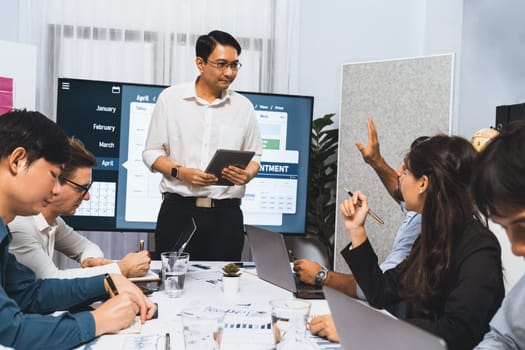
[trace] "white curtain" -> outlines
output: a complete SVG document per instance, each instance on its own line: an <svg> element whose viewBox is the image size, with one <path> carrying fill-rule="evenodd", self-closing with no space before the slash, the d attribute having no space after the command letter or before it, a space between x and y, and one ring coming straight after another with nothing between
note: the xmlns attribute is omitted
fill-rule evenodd
<svg viewBox="0 0 525 350"><path fill-rule="evenodd" d="M147 0L19 0L19 30L21 41L37 44L39 54L37 108L54 119L56 102L57 78L61 77L169 85L193 80L197 74L195 66L195 42L198 36L215 29L225 30L238 39L242 47L241 61L243 65L232 88L239 90L284 93L289 93L291 64L297 52L297 27L300 0Z"/></svg>

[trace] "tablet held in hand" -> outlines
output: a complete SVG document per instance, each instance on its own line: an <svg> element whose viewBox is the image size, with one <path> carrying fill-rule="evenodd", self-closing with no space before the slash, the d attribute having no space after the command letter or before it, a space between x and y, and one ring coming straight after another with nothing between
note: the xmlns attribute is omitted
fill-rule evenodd
<svg viewBox="0 0 525 350"><path fill-rule="evenodd" d="M222 177L222 170L227 167L231 165L235 166L239 168L245 169L253 157L256 152L250 151L230 150L222 149L218 149L210 161L205 171L205 172L210 173L215 175L219 180L215 185L229 186L233 186L234 184L228 180Z"/></svg>

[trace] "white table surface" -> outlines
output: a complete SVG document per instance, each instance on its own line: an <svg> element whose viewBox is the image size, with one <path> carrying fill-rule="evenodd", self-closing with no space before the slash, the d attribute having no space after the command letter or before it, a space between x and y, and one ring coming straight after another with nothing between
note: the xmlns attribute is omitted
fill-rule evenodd
<svg viewBox="0 0 525 350"><path fill-rule="evenodd" d="M272 334L269 328L271 321L269 300L282 298L293 299L292 293L259 279L254 268L241 269L240 292L234 296L227 296L222 292L221 269L225 262L190 262L190 266L187 272L183 294L178 298L168 298L162 290L151 294L150 299L158 304L158 318L148 321L140 327L140 334L125 334L105 335L77 348L86 350L107 349L115 350L120 349L144 349L161 350L165 349L165 335L169 332L171 349L184 349L181 318L178 314L184 308L193 305L209 305L223 308L227 310L221 346L221 350L238 349L274 349ZM309 300L312 304L311 314L316 315L330 313L325 300ZM320 349L326 350L340 348L338 344L332 344L325 340L311 335L307 332L311 341L317 343ZM160 270L160 261L152 261L151 270ZM194 264L209 266L207 270L194 266Z"/></svg>

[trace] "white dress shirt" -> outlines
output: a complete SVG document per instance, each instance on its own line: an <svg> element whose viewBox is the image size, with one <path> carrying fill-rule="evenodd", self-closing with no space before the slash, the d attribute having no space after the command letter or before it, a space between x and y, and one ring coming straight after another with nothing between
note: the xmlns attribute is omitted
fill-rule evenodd
<svg viewBox="0 0 525 350"><path fill-rule="evenodd" d="M196 95L195 83L187 83L166 88L159 96L151 120L142 156L145 164L150 169L159 156L165 156L177 164L190 168L196 168L204 170L217 149L224 149L254 151L255 155L252 160L260 163L262 152L262 142L257 118L252 104L246 97L228 89L221 98L209 103ZM194 187L175 178L169 178L163 177L160 183L160 189L161 193L167 192L176 193L183 196L207 197L216 199L233 198L243 198L245 186L214 186Z"/></svg>
<svg viewBox="0 0 525 350"><path fill-rule="evenodd" d="M8 225L13 237L10 247L10 252L15 255L18 261L33 270L37 278L72 278L92 276L108 273L121 273L117 263L100 266L87 268L76 268L61 270L55 265L52 259L55 249L80 263L88 257L104 257L103 253L98 246L76 232L58 216L55 225L49 225L42 214L32 216L18 216Z"/></svg>

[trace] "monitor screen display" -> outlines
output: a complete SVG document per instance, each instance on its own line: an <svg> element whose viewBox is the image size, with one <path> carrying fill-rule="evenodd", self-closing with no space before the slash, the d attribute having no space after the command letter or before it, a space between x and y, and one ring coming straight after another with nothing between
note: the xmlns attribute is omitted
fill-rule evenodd
<svg viewBox="0 0 525 350"><path fill-rule="evenodd" d="M149 171L142 161L142 153L150 120L158 95L167 86L60 78L58 82L57 111L56 121L68 134L81 140L96 157L98 164L93 170L90 200L83 202L74 216L64 216L67 223L79 230L154 231L161 200L159 185L162 175ZM241 207L243 211L245 224L254 225L280 233L305 234L306 228L308 166L313 105L313 97L238 91L253 103L258 119L263 142L263 152L260 172L247 184Z"/></svg>

